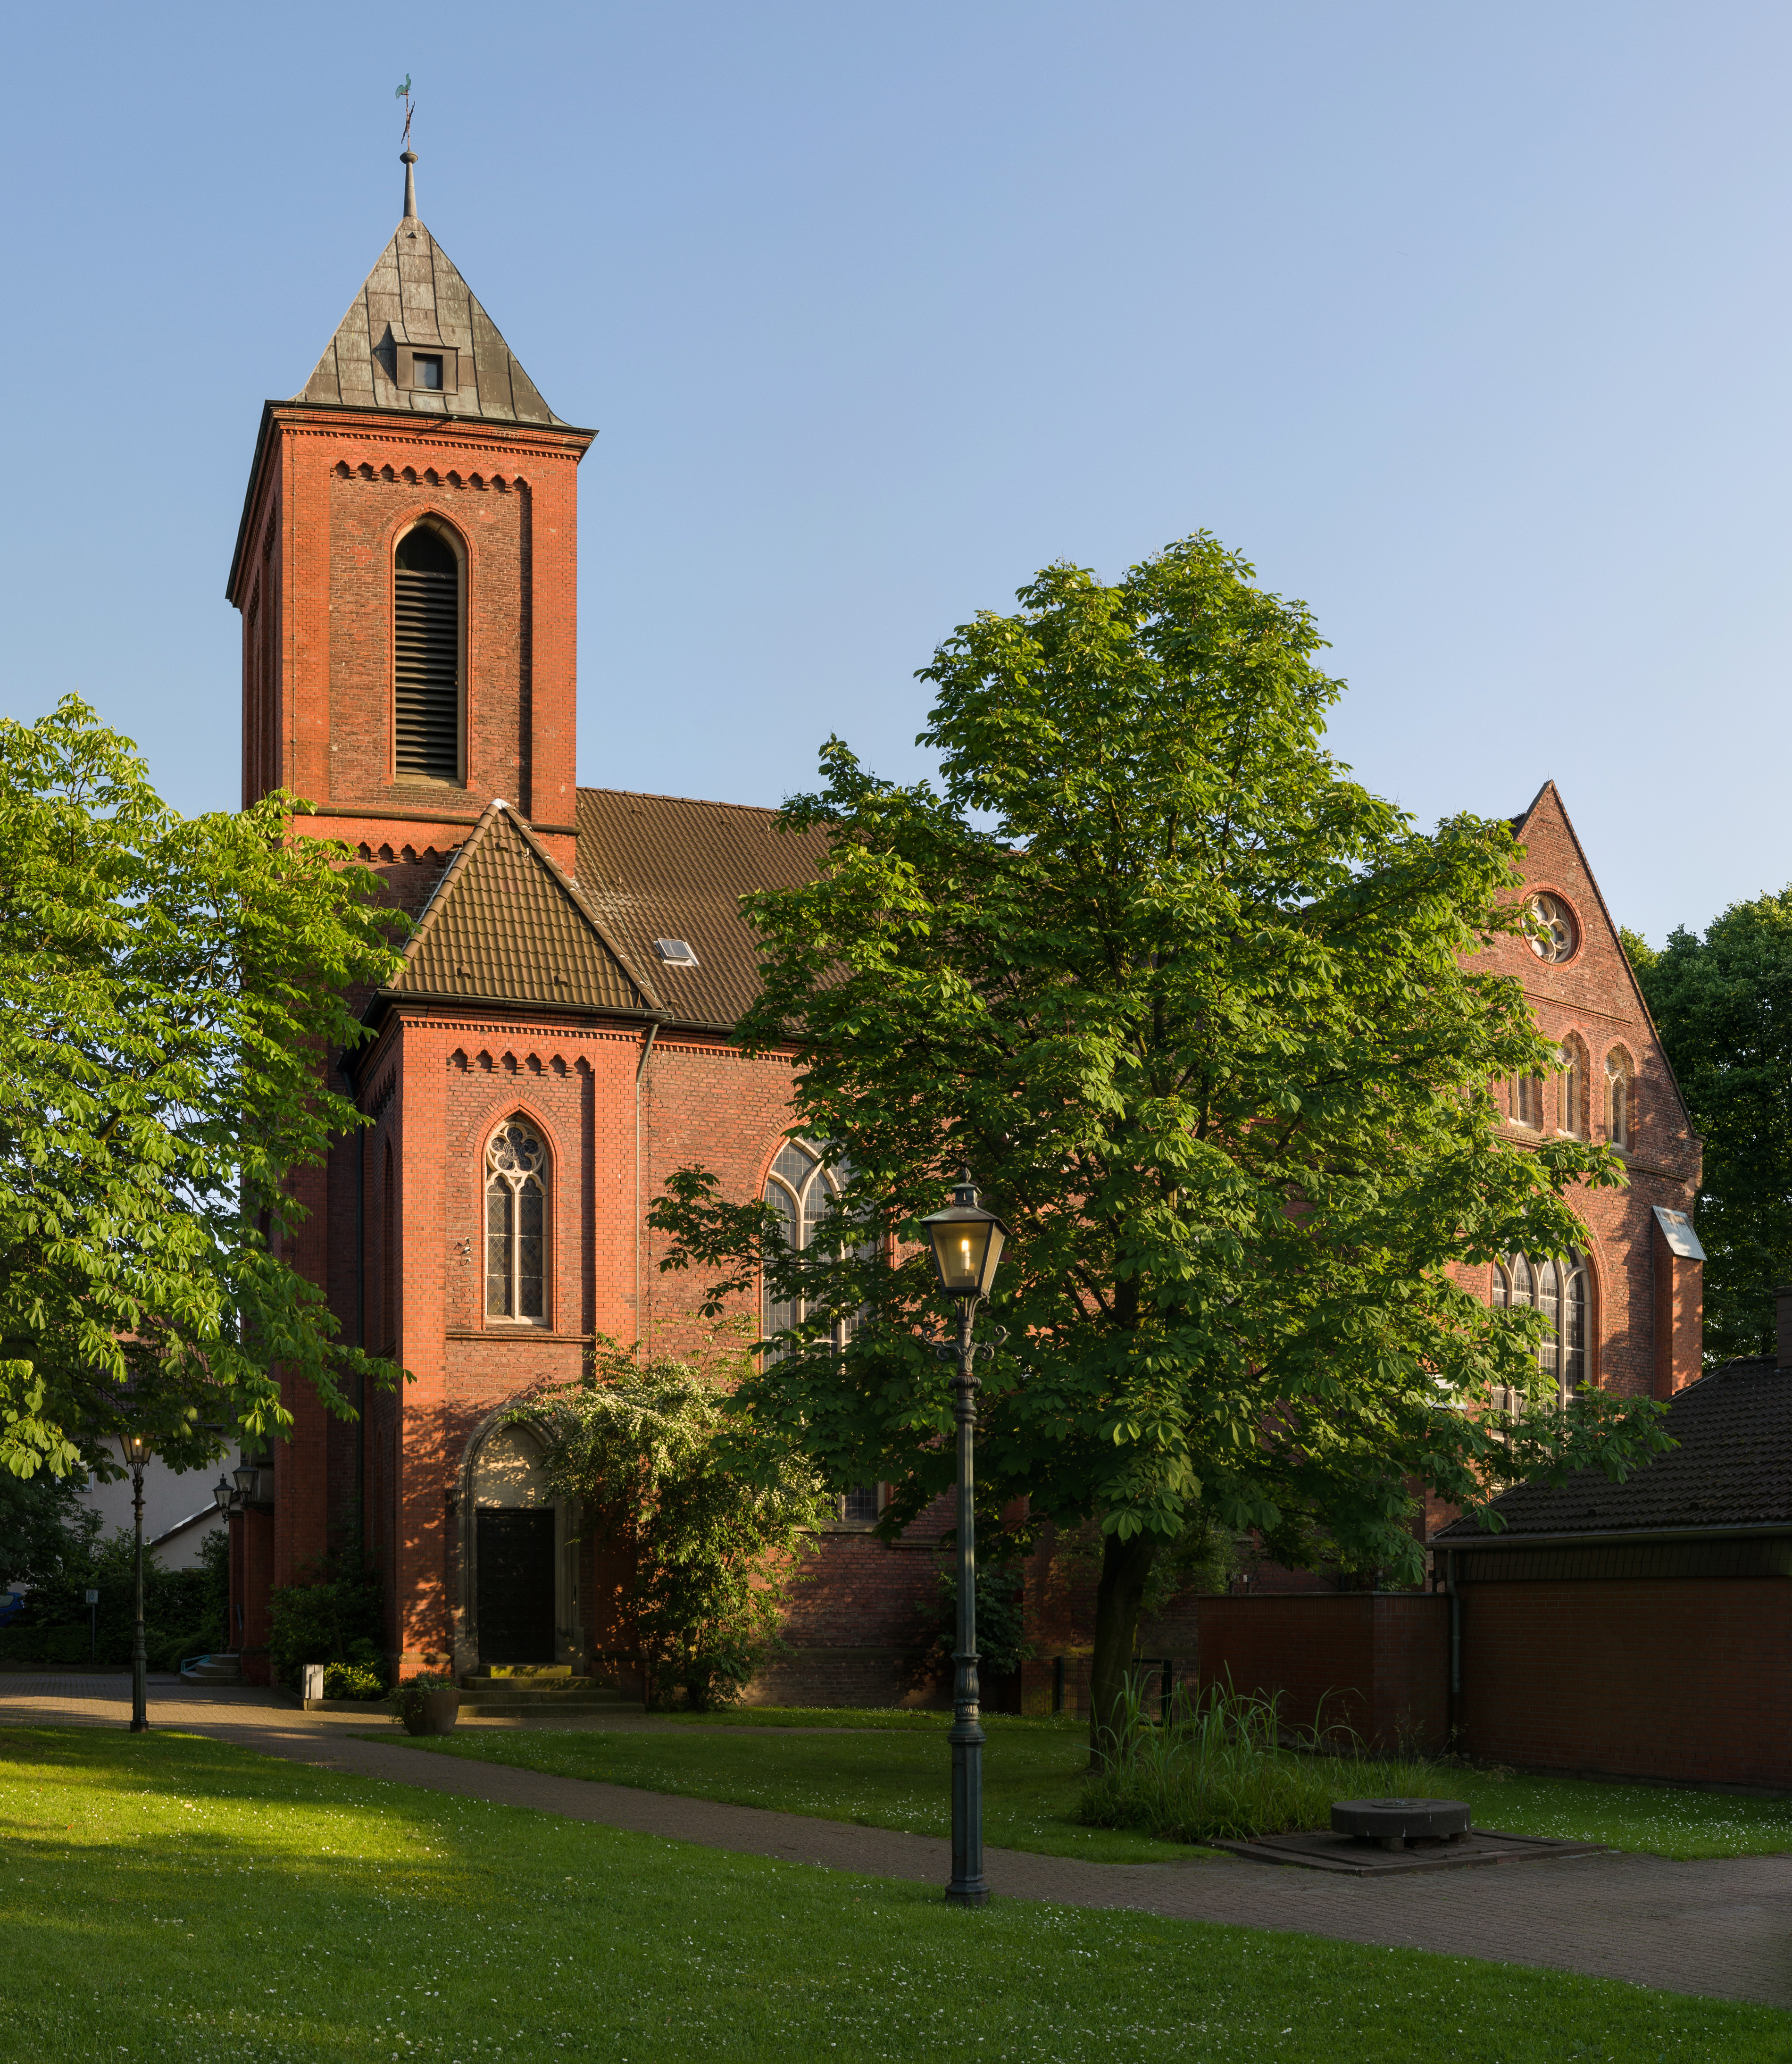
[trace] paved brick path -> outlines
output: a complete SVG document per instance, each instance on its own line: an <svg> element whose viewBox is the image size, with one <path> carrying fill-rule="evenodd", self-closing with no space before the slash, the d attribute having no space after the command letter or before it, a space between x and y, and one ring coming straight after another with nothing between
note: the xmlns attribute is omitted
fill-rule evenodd
<svg viewBox="0 0 1792 2064"><path fill-rule="evenodd" d="M1173 1916L1566 1969L1671 1989L1792 2006L1792 1856L1674 1862L1643 1855L1609 1856L1375 1881L1227 1860L1113 1866L993 1848L988 1873L997 1895L1083 1906L1132 1908ZM264 1692L195 1690L170 1679L151 1685L151 1723L201 1732L256 1750L350 1773L805 1864L943 1885L949 1869L943 1840L550 1776L356 1738L368 1716L301 1713ZM122 1724L129 1714L128 1678L0 1677L0 1724ZM666 1724L621 1714L607 1724L637 1729Z"/></svg>

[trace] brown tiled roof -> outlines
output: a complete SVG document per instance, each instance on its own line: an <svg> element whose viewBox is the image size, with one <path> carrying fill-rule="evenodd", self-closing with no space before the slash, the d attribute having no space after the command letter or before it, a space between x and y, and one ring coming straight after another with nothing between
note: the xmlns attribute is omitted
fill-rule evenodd
<svg viewBox="0 0 1792 2064"><path fill-rule="evenodd" d="M530 829L501 802L488 808L445 871L406 946L405 966L388 993L400 997L453 997L540 1005L565 1009L658 1010L653 981L606 935L605 926Z"/></svg>
<svg viewBox="0 0 1792 2064"><path fill-rule="evenodd" d="M1678 1393L1666 1414L1665 1430L1678 1445L1617 1484L1590 1467L1556 1489L1537 1481L1518 1486L1494 1502L1506 1531L1495 1537L1468 1518L1456 1520L1432 1537L1437 1545L1459 1547L1511 1538L1716 1530L1784 1525L1792 1531L1792 1369L1778 1369L1771 1356L1732 1361Z"/></svg>
<svg viewBox="0 0 1792 2064"><path fill-rule="evenodd" d="M797 885L815 877L827 849L823 834L791 835L779 831L774 812L751 807L618 791L580 788L577 804L578 884L605 929L634 967L648 972L665 1008L677 1022L726 1027L734 1026L758 994L757 941L739 909L739 897L751 890ZM662 938L684 940L697 956L695 967L670 966L660 961L654 942Z"/></svg>
<svg viewBox="0 0 1792 2064"><path fill-rule="evenodd" d="M559 422L461 274L420 220L409 216L401 221L296 401L546 425ZM453 392L417 392L396 385L397 345L453 347L459 353L460 382Z"/></svg>

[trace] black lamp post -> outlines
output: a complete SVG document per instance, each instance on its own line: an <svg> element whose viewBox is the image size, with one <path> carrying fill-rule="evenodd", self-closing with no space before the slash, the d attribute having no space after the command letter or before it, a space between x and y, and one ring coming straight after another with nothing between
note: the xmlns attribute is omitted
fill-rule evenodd
<svg viewBox="0 0 1792 2064"><path fill-rule="evenodd" d="M976 1573L973 1460L977 1383L972 1327L977 1307L989 1293L1009 1229L1000 1219L980 1207L970 1170L965 1167L949 1207L924 1219L943 1291L958 1307L956 1348L940 1351L957 1360L955 1414L957 1428L957 1637L954 1662L954 1720L952 1730L952 1877L945 1895L950 1903L980 1906L990 1897L983 1864L981 1752L986 1737L981 1725L975 1610Z"/></svg>
<svg viewBox="0 0 1792 2064"><path fill-rule="evenodd" d="M133 1707L130 1731L147 1731L147 1651L144 1618L143 1570L143 1472L151 1453L147 1438L140 1433L125 1433L119 1437L120 1449L133 1480L135 1521L135 1603L132 1657Z"/></svg>

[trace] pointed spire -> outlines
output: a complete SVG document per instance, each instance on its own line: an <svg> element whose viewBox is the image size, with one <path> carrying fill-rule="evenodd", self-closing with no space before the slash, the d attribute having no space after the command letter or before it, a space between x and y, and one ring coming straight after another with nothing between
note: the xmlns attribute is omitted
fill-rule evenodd
<svg viewBox="0 0 1792 2064"><path fill-rule="evenodd" d="M417 216L415 186L414 166L417 160L417 154L407 148L401 153L401 162L405 166L403 216L405 220L416 220Z"/></svg>

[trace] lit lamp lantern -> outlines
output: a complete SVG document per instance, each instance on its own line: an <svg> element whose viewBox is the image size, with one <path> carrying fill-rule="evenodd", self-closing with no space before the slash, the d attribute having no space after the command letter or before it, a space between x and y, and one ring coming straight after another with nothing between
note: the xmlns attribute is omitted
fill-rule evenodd
<svg viewBox="0 0 1792 2064"><path fill-rule="evenodd" d="M955 1299L986 1299L989 1295L1009 1229L999 1218L978 1207L977 1189L968 1167L964 1169L951 1206L921 1220L928 1229L936 1266L944 1294Z"/></svg>

